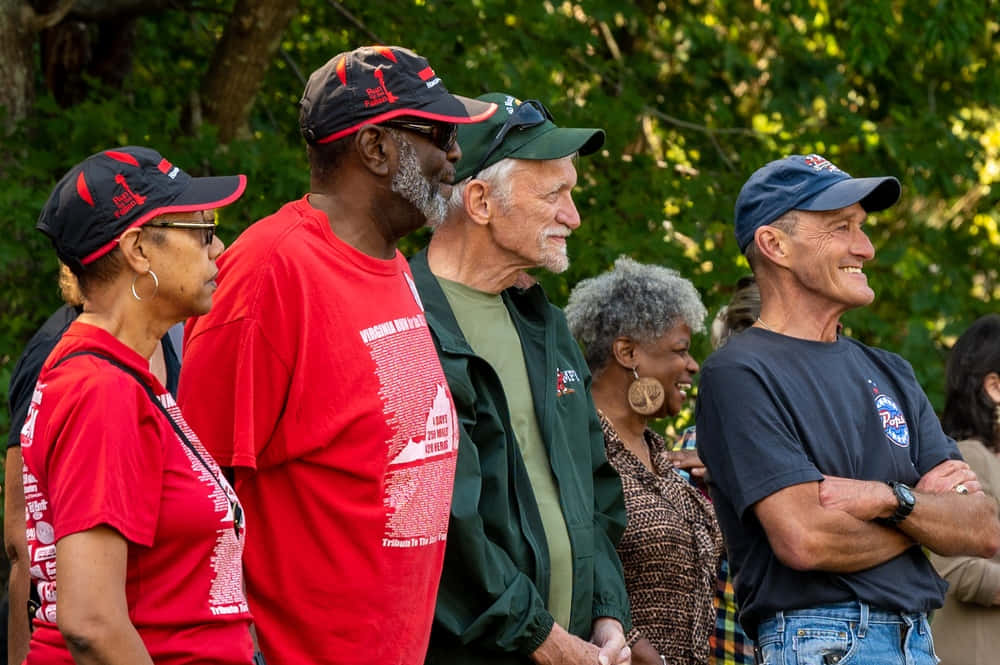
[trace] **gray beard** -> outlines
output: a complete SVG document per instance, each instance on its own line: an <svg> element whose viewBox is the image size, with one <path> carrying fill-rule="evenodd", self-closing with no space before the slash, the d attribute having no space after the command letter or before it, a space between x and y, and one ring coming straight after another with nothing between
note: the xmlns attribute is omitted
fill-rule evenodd
<svg viewBox="0 0 1000 665"><path fill-rule="evenodd" d="M423 174L415 149L407 139L399 137L399 169L392 179L391 184L391 190L401 196L415 207L425 217L427 226L435 228L441 224L446 214L447 203L438 191Z"/></svg>

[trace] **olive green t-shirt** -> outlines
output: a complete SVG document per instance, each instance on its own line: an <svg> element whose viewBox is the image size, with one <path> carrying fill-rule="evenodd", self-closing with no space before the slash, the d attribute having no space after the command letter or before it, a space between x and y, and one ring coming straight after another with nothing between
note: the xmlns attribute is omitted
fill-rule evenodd
<svg viewBox="0 0 1000 665"><path fill-rule="evenodd" d="M564 627L569 626L572 600L573 563L571 546L559 498L558 490L538 424L520 338L507 309L499 295L478 291L467 286L438 277L439 282L465 338L476 353L489 362L500 378L510 413L512 428L525 464L545 532L551 571L547 607L557 623Z"/></svg>

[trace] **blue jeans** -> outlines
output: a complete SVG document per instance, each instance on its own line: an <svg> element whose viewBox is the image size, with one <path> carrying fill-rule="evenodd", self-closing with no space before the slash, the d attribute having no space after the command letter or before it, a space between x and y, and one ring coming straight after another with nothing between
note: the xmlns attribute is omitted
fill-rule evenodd
<svg viewBox="0 0 1000 665"><path fill-rule="evenodd" d="M930 628L925 613L903 613L881 610L859 602L845 602L806 609L780 612L758 625L758 661L764 665L936 665L939 661L934 651Z"/></svg>

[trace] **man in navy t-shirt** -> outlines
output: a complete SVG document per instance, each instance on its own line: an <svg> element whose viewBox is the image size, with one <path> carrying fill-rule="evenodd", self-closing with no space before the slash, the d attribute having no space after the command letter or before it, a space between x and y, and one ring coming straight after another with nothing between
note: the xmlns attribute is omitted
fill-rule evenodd
<svg viewBox="0 0 1000 665"><path fill-rule="evenodd" d="M941 553L992 556L1000 546L1000 525L995 504L984 495L975 476L943 431L909 364L900 357L838 335L839 316L850 309L869 305L875 296L862 269L875 251L863 229L867 213L886 209L898 200L901 188L896 178L853 178L819 155L795 155L770 163L754 173L741 190L735 210L735 235L760 285L762 306L757 323L710 357L703 367L697 410L698 447L713 481L712 492L735 574L743 628L757 640L759 663L785 662L786 651L797 663L837 663L848 657L867 665L886 663L936 664L926 613L942 604L946 583L934 572L919 546Z"/></svg>

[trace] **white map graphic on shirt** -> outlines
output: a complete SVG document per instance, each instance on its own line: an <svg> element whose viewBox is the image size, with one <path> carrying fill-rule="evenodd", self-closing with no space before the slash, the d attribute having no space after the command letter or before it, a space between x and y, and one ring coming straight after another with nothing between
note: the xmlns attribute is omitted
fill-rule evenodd
<svg viewBox="0 0 1000 665"><path fill-rule="evenodd" d="M458 439L454 435L452 413L452 404L443 385L437 384L436 394L427 417L424 439L420 441L409 438L405 447L389 464L401 464L429 458L438 455L446 454L458 447L452 444Z"/></svg>

